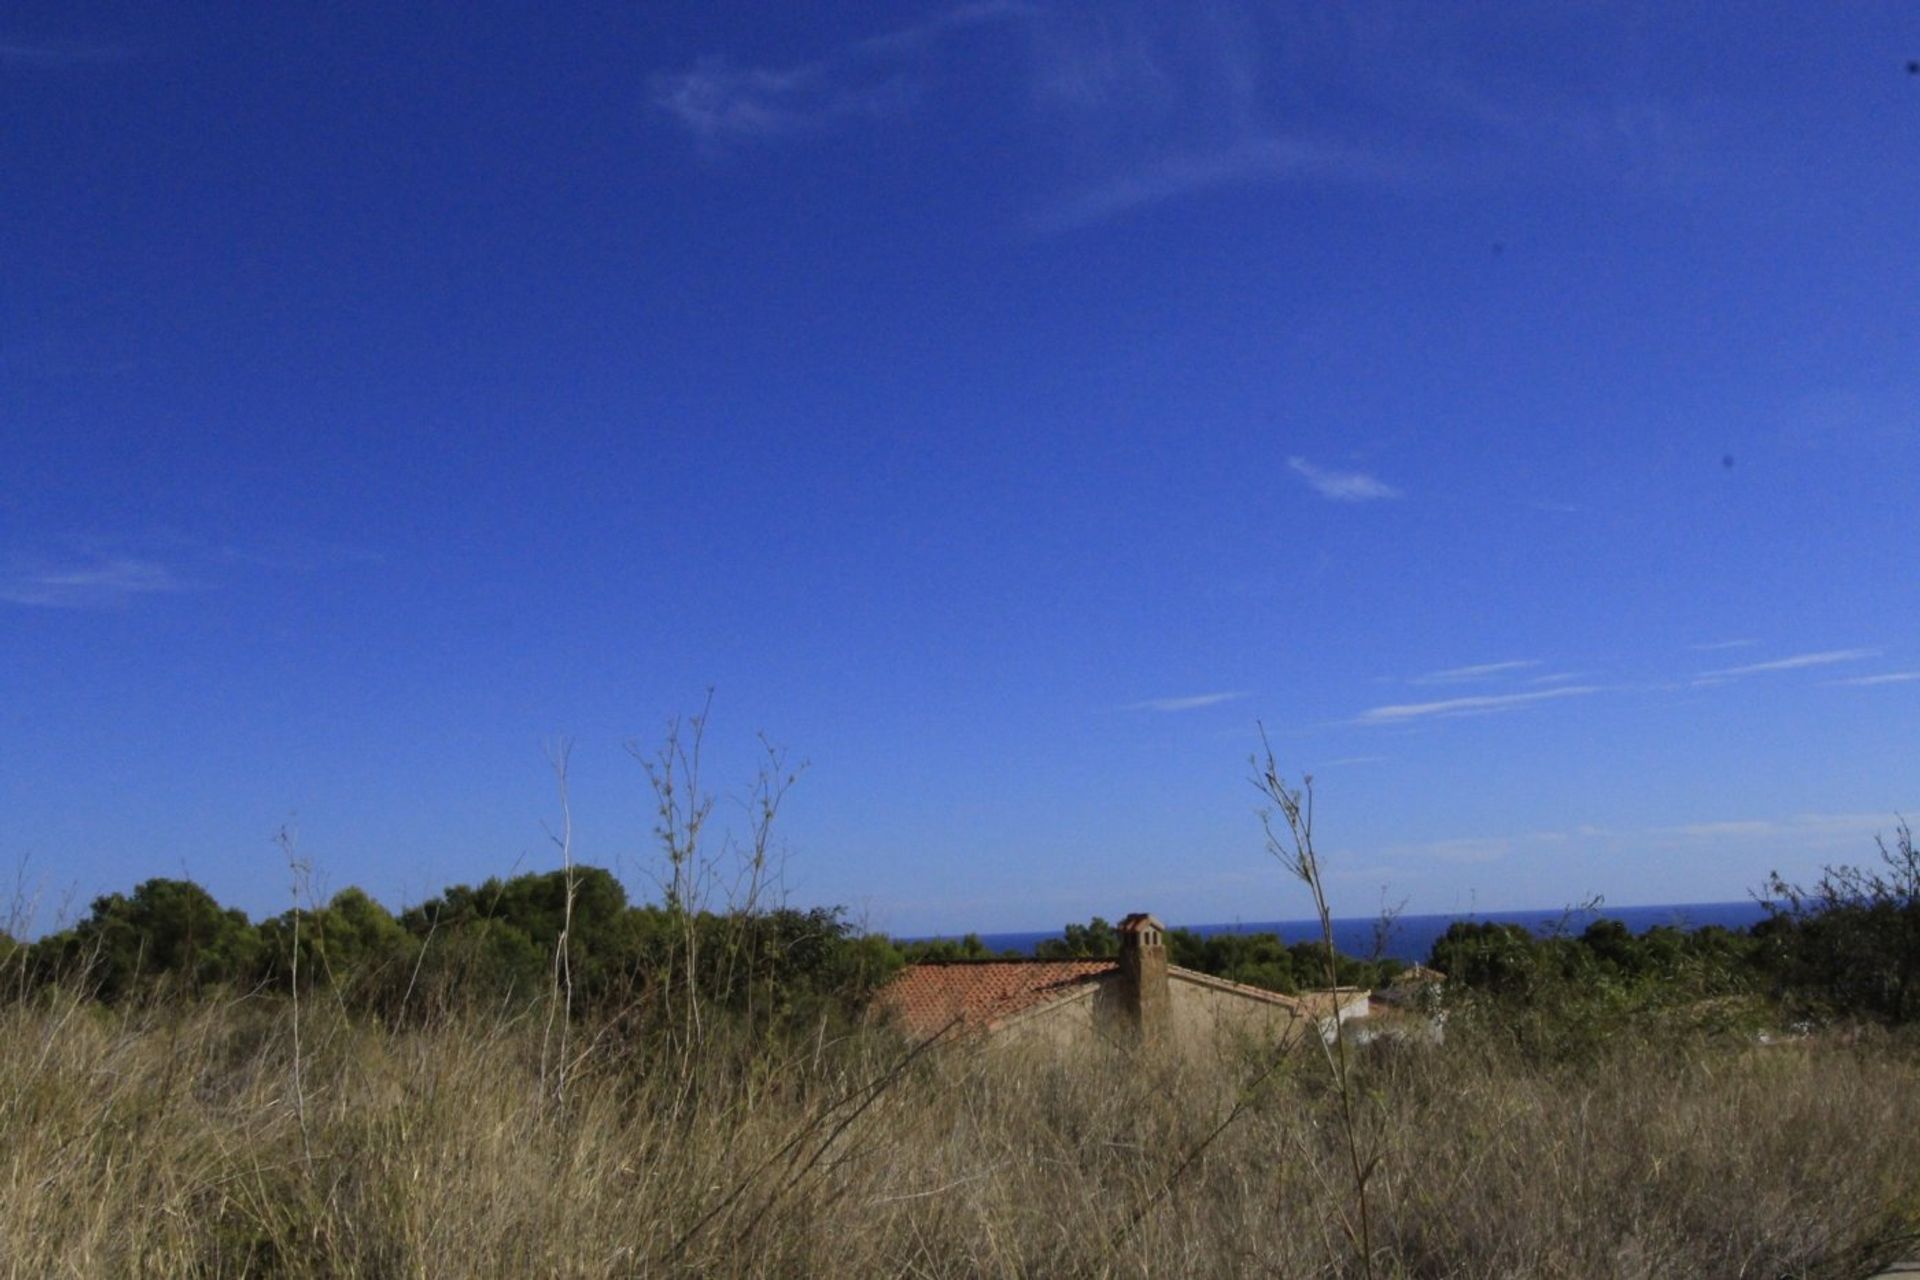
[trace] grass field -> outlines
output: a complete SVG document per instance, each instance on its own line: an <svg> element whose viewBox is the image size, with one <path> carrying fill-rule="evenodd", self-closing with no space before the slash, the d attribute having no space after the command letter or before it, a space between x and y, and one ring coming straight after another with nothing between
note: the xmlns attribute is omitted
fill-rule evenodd
<svg viewBox="0 0 1920 1280"><path fill-rule="evenodd" d="M285 998L257 996L124 1011L46 992L0 1011L0 1259L11 1276L1364 1275L1348 1233L1356 1201L1325 1060L1301 1050L1268 1075L1247 1055L1168 1065L1105 1052L1074 1062L1028 1060L963 1046L919 1053L878 1031L743 1045L716 1022L681 1047L616 1022L574 1030L563 1084L557 1038L542 1012L471 1012L391 1029L322 1001L294 1014ZM1363 1149L1378 1160L1369 1191L1376 1275L1514 1277L1863 1275L1911 1241L1920 1215L1920 1051L1887 1036L1760 1047L1748 1035L1619 1035L1567 1061L1522 1052L1498 1027L1458 1019L1442 1049L1381 1045L1359 1054L1354 1081Z"/></svg>

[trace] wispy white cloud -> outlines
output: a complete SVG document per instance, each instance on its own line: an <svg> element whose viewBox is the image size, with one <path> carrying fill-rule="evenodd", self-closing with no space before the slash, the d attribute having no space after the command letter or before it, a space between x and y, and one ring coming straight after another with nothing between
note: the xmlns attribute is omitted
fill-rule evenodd
<svg viewBox="0 0 1920 1280"><path fill-rule="evenodd" d="M1864 687L1905 683L1920 681L1920 671L1901 671L1836 680L1828 683L1840 686Z"/></svg>
<svg viewBox="0 0 1920 1280"><path fill-rule="evenodd" d="M1148 699L1124 705L1120 710L1131 711L1178 712L1195 710L1245 699L1251 695L1246 691L1222 691L1202 694Z"/></svg>
<svg viewBox="0 0 1920 1280"><path fill-rule="evenodd" d="M182 580L171 568L157 562L123 556L60 564L16 559L0 570L0 602L29 607L68 608L101 608L122 605L139 596L174 593L193 589L192 584Z"/></svg>
<svg viewBox="0 0 1920 1280"><path fill-rule="evenodd" d="M1409 679L1410 684L1441 684L1470 682L1509 674L1543 665L1537 660L1509 660L1452 668L1428 673Z"/></svg>
<svg viewBox="0 0 1920 1280"><path fill-rule="evenodd" d="M1857 847L1871 848L1871 836L1889 829L1897 821L1893 811L1883 812L1811 812L1764 818L1708 819L1650 827L1620 828L1580 824L1564 830L1537 830L1506 834L1489 834L1397 843L1386 846L1378 852L1402 860L1477 863L1498 861L1519 855L1554 851L1557 856L1617 849L1660 849L1704 854L1717 849L1818 852Z"/></svg>
<svg viewBox="0 0 1920 1280"><path fill-rule="evenodd" d="M1039 11L1035 5L1017 0L975 0L936 13L919 22L855 42L849 51L856 56L904 55L922 50L950 34L985 25L1033 17Z"/></svg>
<svg viewBox="0 0 1920 1280"><path fill-rule="evenodd" d="M1466 837L1428 842L1417 850L1396 850L1395 853L1418 852L1439 861L1461 864L1476 864L1497 861L1509 856L1515 847L1511 839L1500 837L1477 838Z"/></svg>
<svg viewBox="0 0 1920 1280"><path fill-rule="evenodd" d="M1126 212L1196 191L1246 182L1286 180L1382 185L1404 182L1416 172L1412 162L1378 151L1325 138L1263 134L1211 149L1180 152L1151 159L1046 208L1034 220L1034 229L1041 234L1057 233L1100 222Z"/></svg>
<svg viewBox="0 0 1920 1280"><path fill-rule="evenodd" d="M1381 131L1371 120L1338 110L1302 110L1318 92L1305 86L1314 69L1343 59L1346 39L1332 29L1346 25L1254 4L1233 3L1172 7L1135 0L1054 3L1031 27L1032 86L1038 129L1057 149L1065 190L1036 213L1030 225L1040 235L1072 230L1197 192L1250 185L1403 187L1431 176L1429 153L1406 149L1399 131Z"/></svg>
<svg viewBox="0 0 1920 1280"><path fill-rule="evenodd" d="M915 103L924 88L923 72L910 61L952 33L1028 15L1031 7L1008 0L986 0L950 8L921 22L854 42L819 59L775 67L739 67L720 57L703 58L689 70L659 73L650 78L651 101L705 144L765 140L817 130L860 118L875 119L897 114Z"/></svg>
<svg viewBox="0 0 1920 1280"><path fill-rule="evenodd" d="M1773 834L1779 830L1778 822L1762 820L1725 820L1691 823L1656 829L1653 834L1678 836L1690 839L1708 839L1732 836L1761 836Z"/></svg>
<svg viewBox="0 0 1920 1280"><path fill-rule="evenodd" d="M1394 844L1382 851L1399 860L1433 861L1456 864L1483 864L1499 861L1530 849L1561 846L1569 841L1568 833L1555 831L1533 831L1510 835L1473 836Z"/></svg>
<svg viewBox="0 0 1920 1280"><path fill-rule="evenodd" d="M1073 193L1042 214L1042 231L1076 227L1225 183L1341 183L1393 190L1483 182L1518 173L1643 185L1694 181L1719 134L1698 129L1699 104L1670 104L1633 88L1597 99L1590 86L1550 75L1531 83L1502 74L1493 90L1456 58L1484 40L1484 16L1443 6L1394 5L1362 15L1345 7L1237 2L1171 6L1136 0L1060 0L1033 24L1035 99L1060 148L1062 179ZM1543 510L1566 510L1567 504L1547 501Z"/></svg>
<svg viewBox="0 0 1920 1280"><path fill-rule="evenodd" d="M1353 723L1364 725L1397 724L1428 718L1490 714L1521 709L1547 701L1593 694L1603 691L1601 686L1566 686L1525 693L1463 697L1423 703L1384 705L1362 712Z"/></svg>
<svg viewBox="0 0 1920 1280"><path fill-rule="evenodd" d="M1639 833L1621 833L1659 841L1710 842L1736 838L1744 840L1828 844L1860 839L1891 827L1896 819L1892 813L1844 812L1807 812L1779 817L1699 821L1651 828Z"/></svg>
<svg viewBox="0 0 1920 1280"><path fill-rule="evenodd" d="M720 59L706 59L688 71L654 76L651 86L655 105L670 113L703 143L765 139L812 130L856 116L881 117L906 106L914 96L912 83L900 75L885 75L850 84L835 80L833 63L820 62L776 69L732 67Z"/></svg>
<svg viewBox="0 0 1920 1280"><path fill-rule="evenodd" d="M1695 652L1710 652L1730 650L1751 647L1757 644L1758 640L1742 638L1689 645L1689 650Z"/></svg>
<svg viewBox="0 0 1920 1280"><path fill-rule="evenodd" d="M1768 661L1699 673L1693 680L1694 685L1723 683L1754 675L1813 668L1861 660L1876 656L1880 652L1876 649L1858 648L1805 653Z"/></svg>
<svg viewBox="0 0 1920 1280"><path fill-rule="evenodd" d="M1059 176L1056 194L1024 219L1029 232L1064 232L1193 193L1227 186L1337 184L1392 191L1550 171L1584 181L1693 174L1718 151L1719 129L1703 134L1691 125L1700 103L1668 104L1632 90L1596 102L1589 87L1570 88L1558 75L1489 92L1472 87L1477 78L1432 56L1436 50L1470 48L1480 40L1479 18L1394 5L1392 16L1360 16L1310 5L1241 2L1172 6L1127 0L981 0L942 9L922 21L829 49L812 59L771 65L719 54L657 73L647 86L654 107L709 147L805 136L826 128L899 116L935 99L941 82L966 83L973 92L948 104L984 114L998 133L1011 122L1026 126L1029 162ZM972 121L955 119L945 131L965 135ZM1546 511L1570 509L1551 500L1536 504Z"/></svg>
<svg viewBox="0 0 1920 1280"><path fill-rule="evenodd" d="M1338 501L1359 502L1400 498L1402 492L1368 473L1340 471L1316 466L1300 456L1288 458L1288 466L1322 496Z"/></svg>
<svg viewBox="0 0 1920 1280"><path fill-rule="evenodd" d="M1531 686L1541 686L1559 684L1591 678L1592 672L1575 671L1569 672L1548 673L1531 677L1525 682Z"/></svg>

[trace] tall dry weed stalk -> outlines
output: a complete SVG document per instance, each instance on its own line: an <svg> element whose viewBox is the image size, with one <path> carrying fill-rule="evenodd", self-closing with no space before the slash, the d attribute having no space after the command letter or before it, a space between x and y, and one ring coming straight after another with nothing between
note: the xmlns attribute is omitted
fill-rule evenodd
<svg viewBox="0 0 1920 1280"><path fill-rule="evenodd" d="M1255 772L1252 781L1269 805L1259 810L1267 851L1309 890L1322 937L1326 993L1332 1007L1320 1038L1337 1091L1339 1122L1348 1158L1353 1196L1352 1212L1341 1211L1341 1226L1370 1280L1375 1274L1368 1185L1379 1163L1379 1152L1363 1153L1347 1039L1342 1030L1337 947L1321 868L1313 837L1313 779L1308 775L1300 788L1292 787L1283 779L1262 725L1262 754L1253 761Z"/></svg>
<svg viewBox="0 0 1920 1280"><path fill-rule="evenodd" d="M703 855L705 830L716 800L702 783L702 757L714 692L708 689L701 711L690 717L676 716L669 721L663 743L649 754L635 742L628 742L628 752L640 761L655 799L655 834L667 867L661 887L665 906L677 929L677 944L663 979L672 1029L679 1046L678 1075L690 1087L704 1032L699 981L701 950L698 915L711 869Z"/></svg>
<svg viewBox="0 0 1920 1280"><path fill-rule="evenodd" d="M714 693L710 688L698 714L670 719L660 745L649 749L630 739L626 749L642 766L654 801L654 836L664 864L658 882L675 941L661 980L668 1033L677 1048L677 1075L690 1090L698 1083L700 1062L715 1034L702 985L737 994L741 1006L728 1012L737 1023L724 1034L751 1042L772 1020L760 1007L761 919L778 902L777 819L806 765L790 763L787 752L764 734L756 735L761 752L758 769L744 791L733 796L745 818L744 833L712 825L719 797L707 787L702 772Z"/></svg>
<svg viewBox="0 0 1920 1280"><path fill-rule="evenodd" d="M560 830L548 833L560 853L563 872L563 917L554 952L547 1015L541 1050L541 1092L547 1092L549 1074L548 1051L558 1022L558 1051L552 1067L552 1096L556 1102L564 1102L570 1049L570 1036L574 1018L574 988L571 956L573 916L578 888L573 860L573 824L569 783L571 741L563 737L547 745L547 759L555 781L560 813Z"/></svg>
<svg viewBox="0 0 1920 1280"><path fill-rule="evenodd" d="M275 836L275 842L288 865L292 916L292 943L289 960L290 972L289 993L291 1042L291 1088L305 1163L310 1171L313 1166L312 1147L308 1122L303 1065L300 978L301 925L303 915L302 892L311 898L311 863L299 855L297 835L290 825L282 825Z"/></svg>

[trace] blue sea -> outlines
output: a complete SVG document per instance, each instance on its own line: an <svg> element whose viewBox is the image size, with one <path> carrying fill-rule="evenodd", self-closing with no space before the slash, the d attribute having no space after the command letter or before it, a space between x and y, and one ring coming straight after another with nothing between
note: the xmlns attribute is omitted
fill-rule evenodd
<svg viewBox="0 0 1920 1280"><path fill-rule="evenodd" d="M1433 944L1456 920L1519 924L1541 935L1563 932L1577 935L1596 919L1619 920L1636 934L1661 925L1688 930L1715 925L1742 932L1766 917L1765 907L1754 901L1727 902L1545 910L1495 911L1453 915L1403 915L1393 921L1381 955L1411 963L1426 961ZM1295 920L1182 925L1203 936L1231 933L1276 933L1288 943L1317 939L1321 935L1317 920ZM1336 918L1333 923L1336 947L1344 954L1365 958L1375 952L1379 917ZM1061 936L1061 930L982 934L982 941L995 951L1014 950L1026 955L1041 941Z"/></svg>

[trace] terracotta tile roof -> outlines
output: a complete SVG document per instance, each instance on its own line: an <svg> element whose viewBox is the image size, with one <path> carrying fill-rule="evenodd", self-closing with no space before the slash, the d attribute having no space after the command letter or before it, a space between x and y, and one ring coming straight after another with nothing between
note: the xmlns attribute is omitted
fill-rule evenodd
<svg viewBox="0 0 1920 1280"><path fill-rule="evenodd" d="M875 995L876 1007L897 1020L907 1034L930 1037L958 1019L960 1030L984 1030L1010 1015L1066 995L1118 969L1115 959L1054 961L970 961L908 965Z"/></svg>

